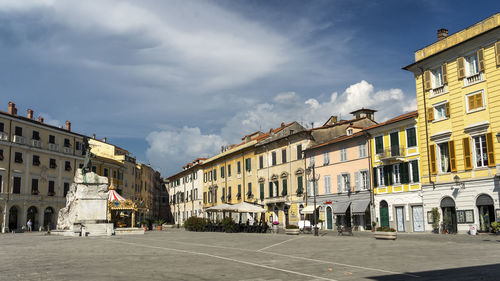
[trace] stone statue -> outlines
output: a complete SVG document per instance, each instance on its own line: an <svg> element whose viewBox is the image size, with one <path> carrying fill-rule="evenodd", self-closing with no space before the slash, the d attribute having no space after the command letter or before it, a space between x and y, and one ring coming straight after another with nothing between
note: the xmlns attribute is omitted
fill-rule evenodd
<svg viewBox="0 0 500 281"><path fill-rule="evenodd" d="M83 141L82 150L85 154L85 158L83 166L81 170L82 174L83 175L87 173L91 172L92 166L91 157L95 157L96 156L92 153L91 152L91 148L88 142L88 138L86 137L84 137Z"/></svg>

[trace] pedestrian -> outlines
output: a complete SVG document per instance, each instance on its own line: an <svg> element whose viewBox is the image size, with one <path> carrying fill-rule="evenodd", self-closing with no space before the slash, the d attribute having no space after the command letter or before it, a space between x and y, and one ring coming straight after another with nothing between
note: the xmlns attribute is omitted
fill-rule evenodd
<svg viewBox="0 0 500 281"><path fill-rule="evenodd" d="M30 218L27 223L28 232L32 232L32 222Z"/></svg>

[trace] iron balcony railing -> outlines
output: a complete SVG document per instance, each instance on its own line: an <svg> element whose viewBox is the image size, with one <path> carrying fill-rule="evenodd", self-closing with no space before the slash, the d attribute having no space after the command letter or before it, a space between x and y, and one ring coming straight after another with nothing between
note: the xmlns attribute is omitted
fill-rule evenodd
<svg viewBox="0 0 500 281"><path fill-rule="evenodd" d="M405 156L405 148L402 146L398 146L400 145L396 146L393 146L387 147L382 150L378 150L376 154L382 159L388 159L400 157Z"/></svg>

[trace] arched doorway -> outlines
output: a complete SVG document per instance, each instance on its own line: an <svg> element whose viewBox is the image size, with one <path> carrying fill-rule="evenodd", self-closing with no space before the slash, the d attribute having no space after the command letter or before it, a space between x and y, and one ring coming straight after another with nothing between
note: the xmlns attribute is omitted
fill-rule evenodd
<svg viewBox="0 0 500 281"><path fill-rule="evenodd" d="M8 226L10 231L17 230L18 226L18 209L16 206L12 206L9 211L9 222Z"/></svg>
<svg viewBox="0 0 500 281"><path fill-rule="evenodd" d="M333 224L332 211L331 207L327 207L326 210L326 215L327 229L331 230L332 228L333 230Z"/></svg>
<svg viewBox="0 0 500 281"><path fill-rule="evenodd" d="M388 203L384 200L383 199L380 203L380 208L379 206L380 212L380 226L383 227L389 227L389 214Z"/></svg>
<svg viewBox="0 0 500 281"><path fill-rule="evenodd" d="M481 194L476 200L476 205L478 209L479 218L480 226L479 231L484 232L489 232L491 229L491 222L495 221L494 207L493 200L490 196L485 194Z"/></svg>
<svg viewBox="0 0 500 281"><path fill-rule="evenodd" d="M289 225L289 206L285 206L284 209L284 214L285 226Z"/></svg>
<svg viewBox="0 0 500 281"><path fill-rule="evenodd" d="M32 223L32 229L35 230L38 228L38 224L39 224L37 217L38 211L36 207L34 206L30 206L27 211L27 216L26 221L27 223L30 219Z"/></svg>
<svg viewBox="0 0 500 281"><path fill-rule="evenodd" d="M443 216L443 231L447 233L456 233L457 231L457 220L455 204L454 200L450 197L444 197L441 201L440 206L442 210Z"/></svg>
<svg viewBox="0 0 500 281"><path fill-rule="evenodd" d="M54 223L54 209L51 207L47 207L44 212L44 221L43 225L44 229L53 229L55 228Z"/></svg>

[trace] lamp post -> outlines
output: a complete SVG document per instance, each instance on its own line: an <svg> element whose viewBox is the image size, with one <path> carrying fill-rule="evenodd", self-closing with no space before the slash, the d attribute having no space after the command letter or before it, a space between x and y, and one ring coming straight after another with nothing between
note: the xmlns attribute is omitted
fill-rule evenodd
<svg viewBox="0 0 500 281"><path fill-rule="evenodd" d="M318 230L317 223L316 210L317 206L316 205L316 182L315 165L313 162L312 165L306 169L306 174L309 175L311 174L311 170L312 170L313 190L313 204L314 208L313 212L314 226L314 236L318 236ZM319 179L319 174L318 177Z"/></svg>

